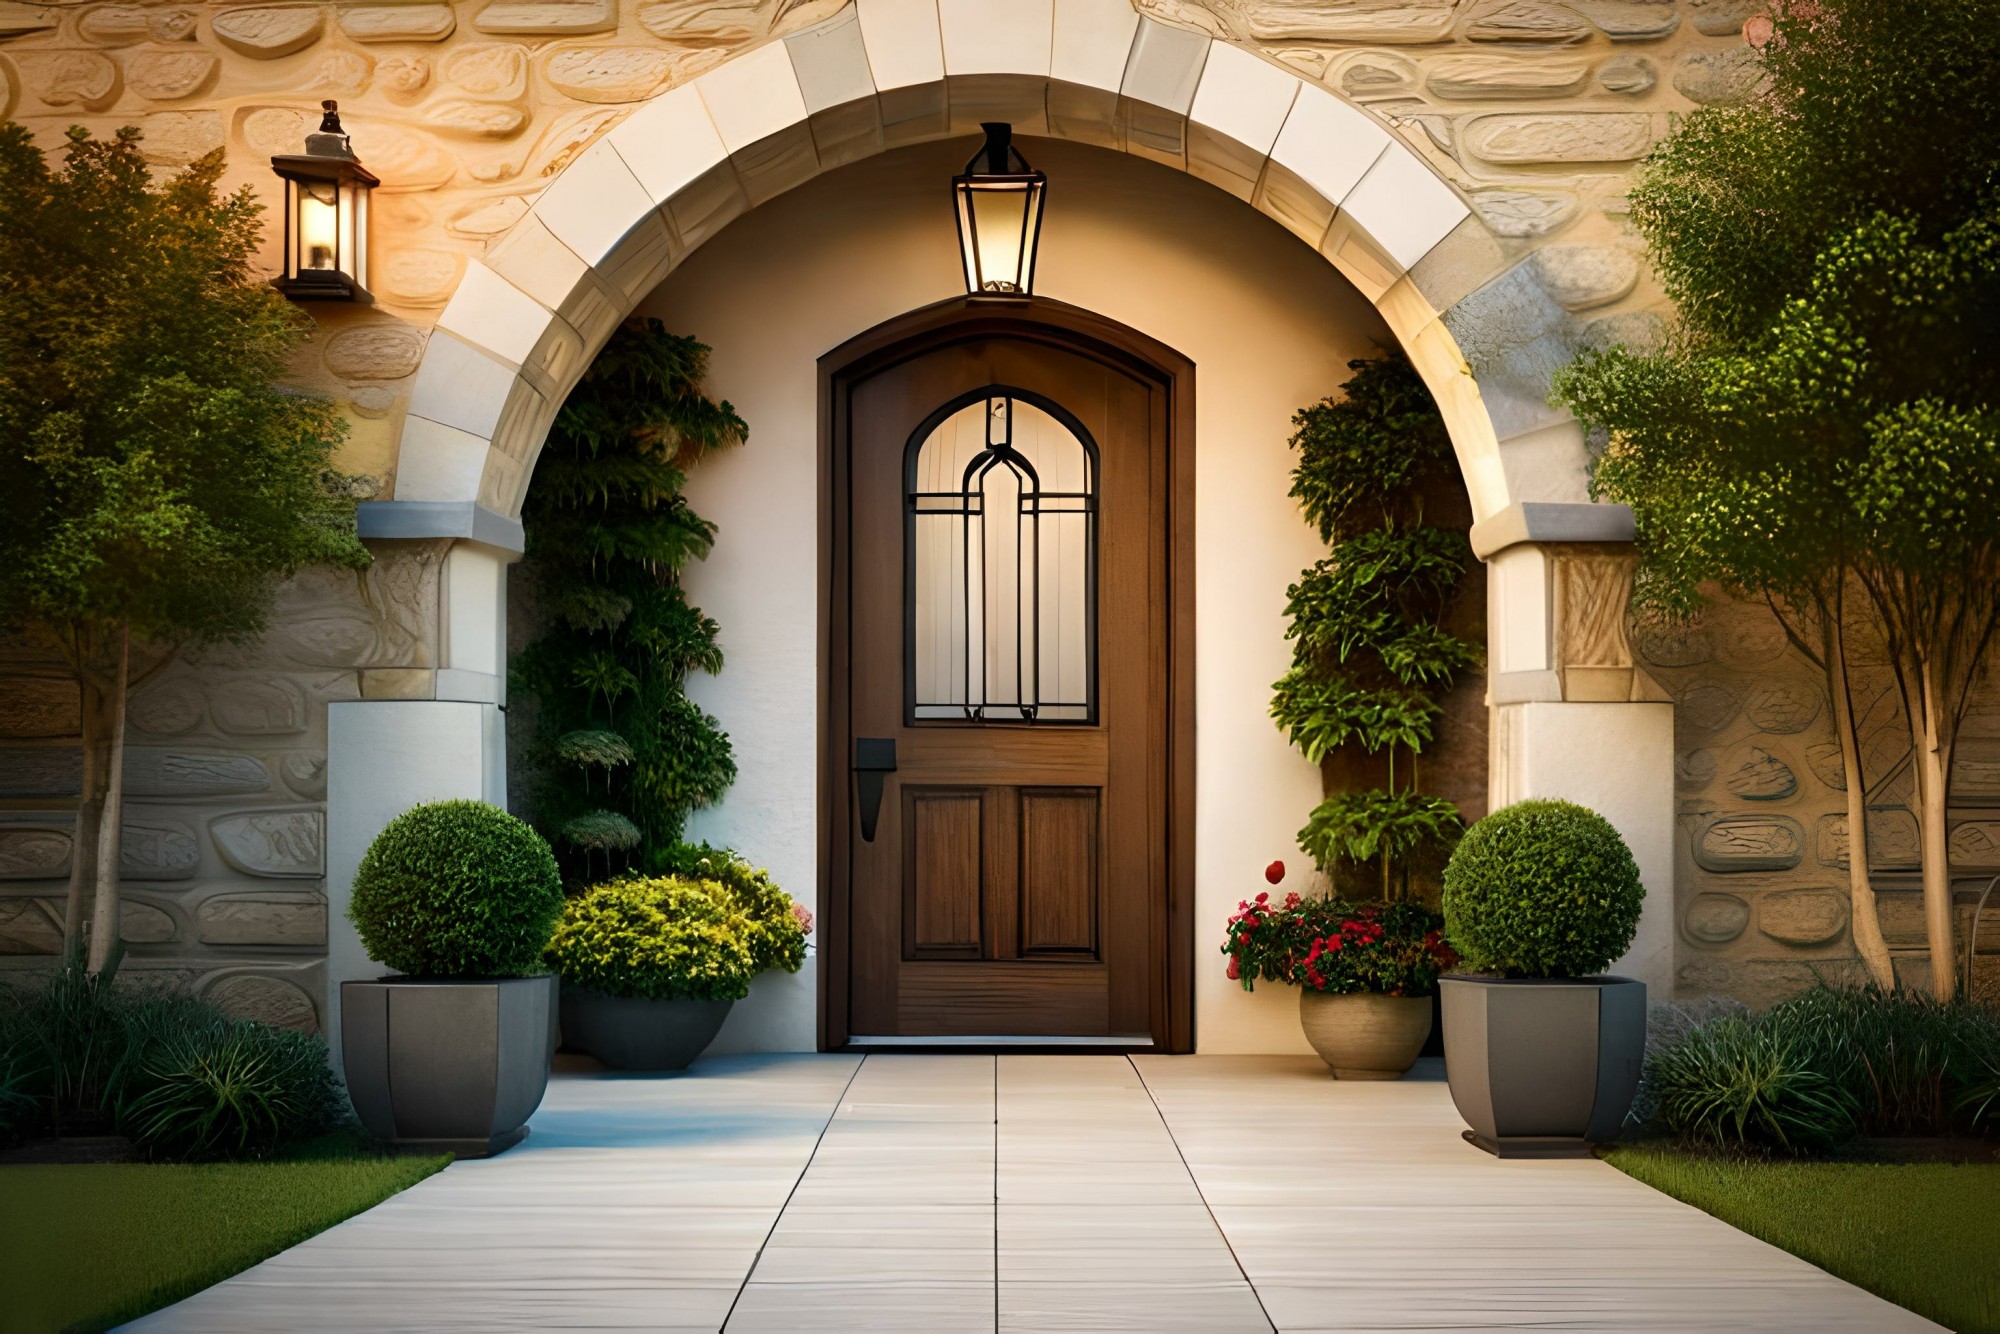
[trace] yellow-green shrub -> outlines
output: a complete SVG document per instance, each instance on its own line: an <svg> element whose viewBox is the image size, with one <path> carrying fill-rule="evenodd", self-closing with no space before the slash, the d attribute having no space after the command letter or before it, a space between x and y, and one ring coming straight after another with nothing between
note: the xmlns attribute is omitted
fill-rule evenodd
<svg viewBox="0 0 2000 1334"><path fill-rule="evenodd" d="M758 968L750 918L731 891L715 879L667 876L612 880L568 901L548 947L547 959L567 985L618 996L658 999L734 1000L744 996Z"/></svg>

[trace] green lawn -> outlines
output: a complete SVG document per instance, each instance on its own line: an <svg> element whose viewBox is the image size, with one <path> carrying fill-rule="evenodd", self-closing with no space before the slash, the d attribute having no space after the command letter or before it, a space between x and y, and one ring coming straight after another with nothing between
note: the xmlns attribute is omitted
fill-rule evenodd
<svg viewBox="0 0 2000 1334"><path fill-rule="evenodd" d="M1713 1159L1653 1146L1617 1150L1608 1161L1630 1175L1847 1280L1964 1334L2000 1331L2000 1165L1743 1162Z"/></svg>
<svg viewBox="0 0 2000 1334"><path fill-rule="evenodd" d="M163 1306L222 1280L420 1181L448 1163L449 1156L381 1157L332 1140L288 1161L189 1165L0 1166L0 1334L46 1334L68 1328L99 1330Z"/></svg>

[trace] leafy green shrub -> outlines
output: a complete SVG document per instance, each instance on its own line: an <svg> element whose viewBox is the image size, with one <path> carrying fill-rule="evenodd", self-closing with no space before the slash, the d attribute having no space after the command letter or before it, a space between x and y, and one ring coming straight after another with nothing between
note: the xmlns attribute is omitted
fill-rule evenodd
<svg viewBox="0 0 2000 1334"><path fill-rule="evenodd" d="M561 876L547 843L523 822L491 805L470 801L448 801L415 806L392 821L374 840L356 872L349 912L371 957L403 973L432 977L522 976L538 972L552 926L562 910Z"/></svg>
<svg viewBox="0 0 2000 1334"><path fill-rule="evenodd" d="M1286 983L1329 994L1369 993L1421 998L1436 993L1438 976L1457 961L1441 935L1442 919L1433 910L1411 901L1353 902L1336 898L1303 898L1294 892L1275 905L1267 892L1239 904L1239 912L1231 917L1222 951L1229 956L1228 976L1250 991L1258 980Z"/></svg>
<svg viewBox="0 0 2000 1334"><path fill-rule="evenodd" d="M139 1047L130 1083L132 1094L120 1112L119 1128L151 1156L178 1159L261 1156L285 1144L312 1137L333 1128L344 1115L344 1100L330 1067L323 1039L249 1020L224 1020L155 1036Z"/></svg>
<svg viewBox="0 0 2000 1334"><path fill-rule="evenodd" d="M1471 970L1513 977L1566 978L1597 974L1627 950L1636 931L1644 890L1635 861L1617 830L1599 814L1567 801L1534 799L1495 811L1470 828L1449 859L1444 875L1443 900L1447 936Z"/></svg>
<svg viewBox="0 0 2000 1334"><path fill-rule="evenodd" d="M1966 1001L1940 1002L1926 993L1873 987L1834 988L1821 985L1777 1005L1762 1022L1811 1044L1814 1063L1842 1084L1856 1105L1857 1130L1867 1136L1948 1136L1976 1126L1984 1118L1978 1089L2000 1064L2000 1016Z"/></svg>
<svg viewBox="0 0 2000 1334"><path fill-rule="evenodd" d="M1795 1153L1823 1150L1841 1143L1854 1132L1856 1107L1849 1089L1815 1062L1815 1042L1806 1034L1778 1024L1731 1016L1705 1024L1655 1059L1647 1075L1663 1126L1677 1135L1726 1149L1761 1148Z"/></svg>
<svg viewBox="0 0 2000 1334"><path fill-rule="evenodd" d="M701 845L680 844L666 854L667 871L678 876L716 881L729 892L742 915L755 973L777 968L795 974L804 964L812 917L773 881L768 872L757 868L732 851Z"/></svg>
<svg viewBox="0 0 2000 1334"><path fill-rule="evenodd" d="M749 916L726 887L714 879L669 876L654 878L628 878L606 882L567 902L547 950L548 961L560 972L566 985L616 996L656 999L734 1000L745 996L758 965L751 941Z"/></svg>

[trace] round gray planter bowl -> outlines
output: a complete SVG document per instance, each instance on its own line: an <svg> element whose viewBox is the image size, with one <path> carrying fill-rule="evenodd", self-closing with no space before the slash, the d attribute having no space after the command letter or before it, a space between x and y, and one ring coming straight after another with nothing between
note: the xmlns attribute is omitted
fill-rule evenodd
<svg viewBox="0 0 2000 1334"><path fill-rule="evenodd" d="M1449 1087L1454 1103L1470 1128L1464 1137L1478 1147L1502 1157L1571 1157L1588 1155L1590 1143L1616 1138L1636 1092L1644 1055L1647 989L1641 981L1611 976L1554 980L1450 976L1441 979L1443 1037Z"/></svg>
<svg viewBox="0 0 2000 1334"><path fill-rule="evenodd" d="M503 1151L527 1136L526 1122L544 1097L556 1041L557 978L548 976L462 981L394 977L341 983L342 1059L349 1097L363 1126L376 1138L402 1146L451 1151L461 1157L482 1157Z"/></svg>
<svg viewBox="0 0 2000 1334"><path fill-rule="evenodd" d="M619 997L582 989L564 991L560 1008L563 1040L615 1068L646 1071L683 1070L709 1046L722 1026L734 1002L730 1000L654 999Z"/></svg>

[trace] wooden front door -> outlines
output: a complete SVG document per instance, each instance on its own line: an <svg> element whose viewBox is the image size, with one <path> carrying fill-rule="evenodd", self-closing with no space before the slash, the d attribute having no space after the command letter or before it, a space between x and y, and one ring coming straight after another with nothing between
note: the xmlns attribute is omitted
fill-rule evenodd
<svg viewBox="0 0 2000 1334"><path fill-rule="evenodd" d="M840 921L826 942L845 951L828 971L842 1041L1080 1039L1169 1049L1187 1045L1175 965L1175 670L1174 542L1176 425L1188 390L1175 375L1082 334L1062 307L1013 311L957 302L944 319L834 374L829 400L832 531L829 780L842 788L830 901Z"/></svg>

